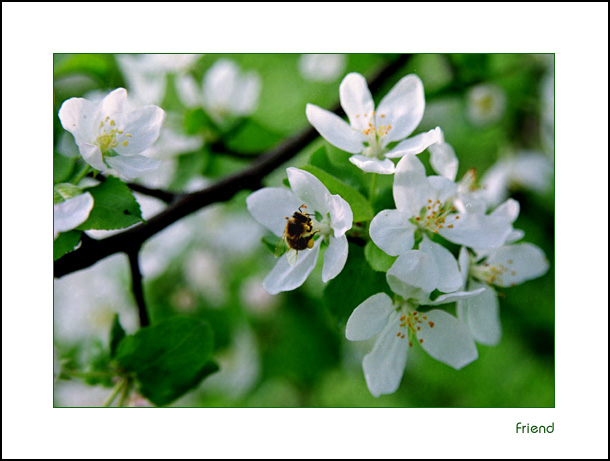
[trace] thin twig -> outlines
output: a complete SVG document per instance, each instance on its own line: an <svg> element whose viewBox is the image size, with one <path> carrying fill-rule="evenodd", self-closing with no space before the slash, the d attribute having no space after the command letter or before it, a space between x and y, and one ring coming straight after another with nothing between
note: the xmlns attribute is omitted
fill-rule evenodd
<svg viewBox="0 0 610 461"><path fill-rule="evenodd" d="M132 278L132 289L138 308L138 313L141 327L145 327L149 325L150 321L144 298L141 273L138 260L139 246L128 251L127 252L129 260Z"/></svg>
<svg viewBox="0 0 610 461"><path fill-rule="evenodd" d="M125 231L102 240L93 240L83 241L80 247L75 251L65 255L54 263L54 277L60 277L85 268L108 256L118 252L132 253L134 248L139 249L148 238L180 219L210 204L229 200L238 192L245 189L256 190L262 187L262 179L281 165L291 159L319 135L313 127L308 127L265 154L258 157L245 169L221 179L204 190L183 195L158 214L147 221ZM408 62L410 55L399 55L397 59L387 65L370 80L369 86L374 92ZM338 104L332 111L338 115L344 114L341 108Z"/></svg>

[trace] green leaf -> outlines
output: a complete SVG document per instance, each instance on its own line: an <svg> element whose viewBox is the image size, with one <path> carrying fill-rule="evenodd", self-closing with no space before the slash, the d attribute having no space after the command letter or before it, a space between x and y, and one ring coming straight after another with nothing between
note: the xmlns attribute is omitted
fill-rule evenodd
<svg viewBox="0 0 610 461"><path fill-rule="evenodd" d="M188 153L178 156L178 165L172 182L169 186L170 190L181 191L192 178L199 176L203 173L209 162L210 156L206 149L191 153Z"/></svg>
<svg viewBox="0 0 610 461"><path fill-rule="evenodd" d="M261 240L267 249L273 253L275 253L276 247L278 243L278 237L274 234L270 233L266 233L262 238Z"/></svg>
<svg viewBox="0 0 610 461"><path fill-rule="evenodd" d="M84 192L80 188L70 183L60 183L55 185L53 189L54 195L54 205L75 197L82 194Z"/></svg>
<svg viewBox="0 0 610 461"><path fill-rule="evenodd" d="M80 241L82 232L76 230L72 230L64 233L60 233L57 239L54 240L53 249L53 259L54 261L58 259L67 253L73 251Z"/></svg>
<svg viewBox="0 0 610 461"><path fill-rule="evenodd" d="M53 180L54 184L62 182L67 180L73 172L76 161L76 158L67 157L59 153L54 152L53 157Z"/></svg>
<svg viewBox="0 0 610 461"><path fill-rule="evenodd" d="M100 385L107 387L113 387L112 377L110 371L110 356L107 349L99 338L95 338L85 346L84 352L85 360L85 364L84 373L89 376L84 376L84 380L89 386Z"/></svg>
<svg viewBox="0 0 610 461"><path fill-rule="evenodd" d="M349 245L348 259L344 268L339 275L327 284L323 293L323 302L341 326L345 323L355 308L370 296L381 292L392 293L386 281L385 274L372 270L365 258L363 248L351 243Z"/></svg>
<svg viewBox="0 0 610 461"><path fill-rule="evenodd" d="M114 357L119 344L126 335L126 333L121 324L118 314L115 314L111 328L110 333L109 347L110 353L110 357Z"/></svg>
<svg viewBox="0 0 610 461"><path fill-rule="evenodd" d="M271 148L282 139L280 136L253 120L247 119L237 132L227 139L228 148L242 153L256 153L263 152Z"/></svg>
<svg viewBox="0 0 610 461"><path fill-rule="evenodd" d="M397 258L397 257L388 255L384 251L380 249L370 240L365 246L364 253L367 261L373 270L381 272L387 272Z"/></svg>
<svg viewBox="0 0 610 461"><path fill-rule="evenodd" d="M307 165L301 168L309 172L315 176L327 187L331 194L337 194L347 201L351 208L353 213L353 218L354 222L359 222L371 220L374 215L372 207L365 197L353 188L342 182L338 179L317 167L311 165Z"/></svg>
<svg viewBox="0 0 610 461"><path fill-rule="evenodd" d="M325 141L321 146L314 150L310 157L309 163L332 175L362 193L366 193L369 189L370 178L371 174L367 174L348 161L351 154L341 151ZM333 152L334 157L331 157L331 152Z"/></svg>
<svg viewBox="0 0 610 461"><path fill-rule="evenodd" d="M140 206L125 183L118 179L113 177L108 177L104 182L96 186L82 189L91 193L94 199L94 206L87 220L76 229L80 230L99 229L107 230L124 228L142 221Z"/></svg>
<svg viewBox="0 0 610 461"><path fill-rule="evenodd" d="M200 108L192 109L187 111L185 115L184 122L184 126L186 133L192 135L200 133L205 131L212 124L211 120L204 110Z"/></svg>
<svg viewBox="0 0 610 461"><path fill-rule="evenodd" d="M134 374L140 386L140 393L157 405L167 405L198 385L206 377L218 369L216 365L210 362L213 348L213 331L207 323L189 317L178 316L169 319L155 325L143 328L133 335L127 336L120 342L115 357L124 370Z"/></svg>

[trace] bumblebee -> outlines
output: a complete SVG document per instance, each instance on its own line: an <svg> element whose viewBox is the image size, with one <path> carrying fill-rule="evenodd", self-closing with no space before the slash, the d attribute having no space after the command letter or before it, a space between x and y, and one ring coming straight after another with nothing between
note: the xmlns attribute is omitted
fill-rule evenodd
<svg viewBox="0 0 610 461"><path fill-rule="evenodd" d="M307 208L306 205L301 205L297 211L293 213L292 217L286 217L287 221L285 229L276 246L275 251L276 258L280 256L286 251L289 264L293 267L296 262L299 251L312 248L314 244L314 237L317 231L313 231L313 223L310 217L311 215L302 211L302 208Z"/></svg>

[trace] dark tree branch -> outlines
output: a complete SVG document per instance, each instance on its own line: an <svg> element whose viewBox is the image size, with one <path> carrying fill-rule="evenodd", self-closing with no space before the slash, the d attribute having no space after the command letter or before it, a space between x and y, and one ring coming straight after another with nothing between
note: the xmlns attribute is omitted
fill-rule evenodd
<svg viewBox="0 0 610 461"><path fill-rule="evenodd" d="M127 183L128 187L133 191L159 199L163 201L168 204L174 202L180 195L165 190L159 189L153 189L139 184L133 183Z"/></svg>
<svg viewBox="0 0 610 461"><path fill-rule="evenodd" d="M142 282L142 277L138 262L139 246L131 249L127 252L132 276L132 289L137 304L140 323L140 327L144 327L149 326L150 322L144 298Z"/></svg>
<svg viewBox="0 0 610 461"><path fill-rule="evenodd" d="M313 127L308 127L298 134L288 139L264 155L258 157L245 169L221 179L206 189L182 196L157 215L147 221L123 232L102 240L90 240L83 241L80 248L73 252L67 254L54 263L54 277L60 277L90 266L104 258L118 252L130 253L139 248L149 238L178 220L210 204L229 200L238 192L245 189L256 190L262 187L262 179L281 165L292 158L319 135ZM399 55L397 59L387 65L370 80L369 87L374 91L390 78L408 62L410 55ZM338 104L332 111L338 115L344 114L341 108Z"/></svg>
<svg viewBox="0 0 610 461"><path fill-rule="evenodd" d="M135 183L127 183L127 186L133 191L141 193L161 200L168 204L169 204L176 200L180 195L172 192L160 189L154 189ZM106 176L99 174L94 177L102 182L106 181Z"/></svg>
<svg viewBox="0 0 610 461"><path fill-rule="evenodd" d="M218 140L209 145L210 149L213 153L226 155L235 158L243 160L251 160L255 159L263 154L262 152L246 153L237 152L228 148L222 140Z"/></svg>

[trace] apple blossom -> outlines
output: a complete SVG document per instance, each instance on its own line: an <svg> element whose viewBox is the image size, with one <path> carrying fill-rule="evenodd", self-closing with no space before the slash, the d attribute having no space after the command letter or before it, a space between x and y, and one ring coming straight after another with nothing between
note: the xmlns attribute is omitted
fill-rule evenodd
<svg viewBox="0 0 610 461"><path fill-rule="evenodd" d="M383 210L373 218L370 228L370 235L375 244L389 255L395 256L412 249L416 240L416 234L426 233L437 234L454 243L481 249L501 247L512 230L512 223L502 216L487 215L481 210L470 211L467 207L459 210L456 206L459 198L457 185L452 181L442 176L433 176L427 177L424 166L415 155L410 154L403 157L397 165L393 188L394 199L397 209Z"/></svg>
<svg viewBox="0 0 610 461"><path fill-rule="evenodd" d="M327 83L332 82L341 75L345 68L346 64L346 55L342 54L304 54L299 57L298 65L301 75L307 80L318 82L323 82Z"/></svg>
<svg viewBox="0 0 610 461"><path fill-rule="evenodd" d="M191 75L181 75L176 78L176 86L180 99L186 107L203 107L217 124L226 124L231 118L248 116L254 112L257 106L261 88L261 79L255 71L241 72L238 66L233 61L226 59L218 59L204 76L201 89Z"/></svg>
<svg viewBox="0 0 610 461"><path fill-rule="evenodd" d="M176 73L180 74L193 65L194 62L202 56L199 54L145 54L139 55L124 54L115 56L117 61L134 99L144 104L161 104L166 90L168 73Z"/></svg>
<svg viewBox="0 0 610 461"><path fill-rule="evenodd" d="M554 168L552 159L539 152L525 150L498 161L482 176L481 181L484 192L484 197L489 206L494 206L507 198L511 189L523 189L541 193L548 191L552 185Z"/></svg>
<svg viewBox="0 0 610 461"><path fill-rule="evenodd" d="M547 272L549 264L544 254L540 248L530 243L517 243L489 251L484 258L472 256L463 246L458 257L463 281L463 289L475 290L480 289L484 290L479 294L467 299L458 300L457 305L458 317L467 325L477 342L491 346L498 344L501 337L501 329L498 297L492 285L507 288L541 276Z"/></svg>
<svg viewBox="0 0 610 461"><path fill-rule="evenodd" d="M409 153L414 154L420 153L440 139L441 133L439 127L405 140L419 124L423 116L425 104L423 84L419 77L413 74L403 77L382 100L376 110L365 79L360 73L349 73L343 80L340 86L340 97L341 105L348 117L349 124L336 115L313 104L307 104L306 113L308 120L326 141L337 147L352 154L349 160L364 171L383 174L392 174L395 170L395 166L391 159L401 157ZM389 148L389 144L401 140L394 148Z"/></svg>
<svg viewBox="0 0 610 461"><path fill-rule="evenodd" d="M351 341L369 340L377 335L374 347L363 359L363 368L367 385L373 396L394 393L400 384L405 367L409 348L418 342L424 350L434 358L454 368L459 369L474 361L478 356L473 336L465 325L453 316L437 308L422 313L419 306L437 306L477 295L482 289L471 291L457 291L461 284L460 274L455 259L448 250L437 244L425 239L421 250L412 250L399 257L387 274L388 283L397 296L393 299L383 292L370 297L357 307L349 318L346 328L346 338ZM429 298L434 290L446 292L433 300Z"/></svg>
<svg viewBox="0 0 610 461"><path fill-rule="evenodd" d="M134 110L126 110L127 94L126 89L118 88L96 103L83 98L71 98L64 102L59 111L59 118L63 127L73 135L82 157L88 164L97 170L102 171L113 169L126 178L134 178L145 172L157 168L159 162L139 154L143 152L156 141L165 118L165 112L157 106L150 105Z"/></svg>
<svg viewBox="0 0 610 461"><path fill-rule="evenodd" d="M291 189L269 187L261 189L251 194L247 199L247 208L255 219L281 239L286 227L287 218L305 204L305 210L310 216L315 234L313 247L309 249L299 250L296 263L292 266L286 257L280 258L271 272L265 279L263 286L271 294L292 290L302 285L314 268L323 242L329 243L325 251L322 272L322 279L324 283L336 277L342 270L347 259L348 245L345 233L352 227L353 215L349 204L338 195L332 195L328 190L314 175L296 168L287 168L287 174Z"/></svg>
<svg viewBox="0 0 610 461"><path fill-rule="evenodd" d="M498 86L494 84L489 84L485 83L473 87L467 92L468 110L468 115L472 123L481 126L490 124L499 120L504 114L506 106L506 96L503 90Z"/></svg>

